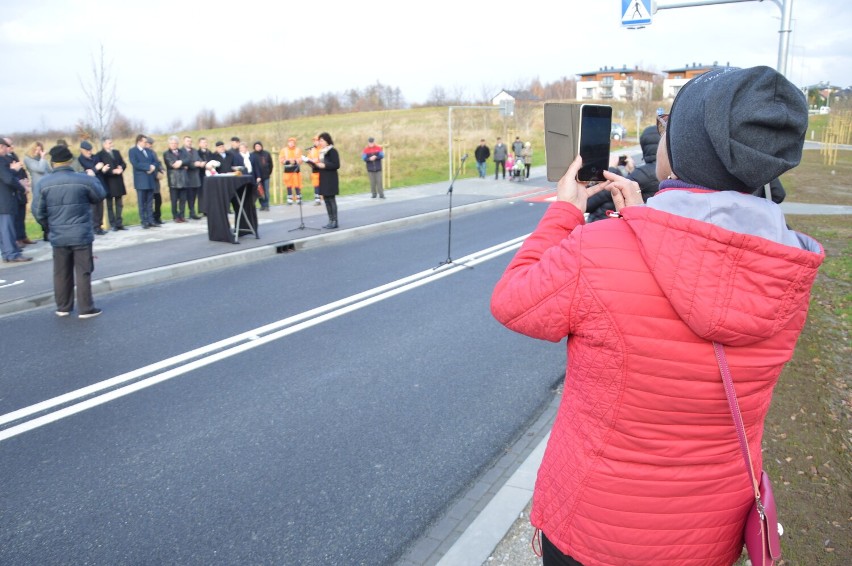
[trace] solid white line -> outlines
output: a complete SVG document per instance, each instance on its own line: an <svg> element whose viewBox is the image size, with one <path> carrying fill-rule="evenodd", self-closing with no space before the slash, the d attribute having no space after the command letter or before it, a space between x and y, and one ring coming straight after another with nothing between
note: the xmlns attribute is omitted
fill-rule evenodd
<svg viewBox="0 0 852 566"><path fill-rule="evenodd" d="M143 389L205 366L258 347L429 283L487 261L518 248L526 237L526 235L466 256L455 263L436 269L425 270L395 281L296 315L216 342L106 380L0 416L0 425L20 420L63 404L71 403L76 400L176 365L177 367L96 396L0 431L0 441L4 440Z"/></svg>

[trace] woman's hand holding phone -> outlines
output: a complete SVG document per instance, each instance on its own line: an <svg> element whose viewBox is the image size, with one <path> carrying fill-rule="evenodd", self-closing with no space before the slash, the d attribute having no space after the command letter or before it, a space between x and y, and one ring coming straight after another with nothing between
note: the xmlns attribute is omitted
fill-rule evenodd
<svg viewBox="0 0 852 566"><path fill-rule="evenodd" d="M572 204L584 213L586 212L587 198L609 187L610 181L606 181L589 186L585 183L581 182L577 180L577 175L582 165L582 159L578 154L565 174L557 183L557 200Z"/></svg>

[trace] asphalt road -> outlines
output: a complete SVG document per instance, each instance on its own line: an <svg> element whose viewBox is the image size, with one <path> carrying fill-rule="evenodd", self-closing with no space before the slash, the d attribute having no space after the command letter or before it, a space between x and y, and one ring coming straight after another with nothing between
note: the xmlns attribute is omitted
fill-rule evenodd
<svg viewBox="0 0 852 566"><path fill-rule="evenodd" d="M54 318L44 309L3 318L5 361L0 384L0 564L391 564L524 430L550 400L564 370L564 346L532 341L501 328L487 310L491 290L513 251L469 262L473 267L432 268L447 258L447 223L437 222L332 245L302 250L245 266L106 295L97 304L110 314L90 321ZM529 233L547 205L518 201L454 219L451 255L454 260ZM26 413L26 408L85 387L89 390Z"/></svg>

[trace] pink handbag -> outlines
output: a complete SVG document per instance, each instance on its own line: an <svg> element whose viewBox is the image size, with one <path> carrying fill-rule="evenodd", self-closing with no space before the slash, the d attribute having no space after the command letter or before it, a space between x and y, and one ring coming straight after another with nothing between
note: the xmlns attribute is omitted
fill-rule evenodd
<svg viewBox="0 0 852 566"><path fill-rule="evenodd" d="M755 491L755 501L746 519L744 537L747 552L753 566L773 566L781 557L780 534L780 526L777 521L777 510L769 478L765 471L761 471L760 482L756 481L750 457L749 449L728 363L722 345L714 342L713 345L725 388L726 394L750 481Z"/></svg>

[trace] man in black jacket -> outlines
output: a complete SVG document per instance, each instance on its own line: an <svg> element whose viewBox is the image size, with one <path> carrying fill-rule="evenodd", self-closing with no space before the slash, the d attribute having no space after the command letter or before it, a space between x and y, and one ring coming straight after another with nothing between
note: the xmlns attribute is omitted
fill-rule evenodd
<svg viewBox="0 0 852 566"><path fill-rule="evenodd" d="M85 140L80 143L81 154L78 157L78 161L84 173L90 176L95 176L105 187L105 181L103 175L103 169L104 165L100 160L99 156L94 154L92 145L89 141ZM101 201L93 205L94 234L99 235L105 235L107 232L103 230L103 215L104 209L103 202Z"/></svg>
<svg viewBox="0 0 852 566"><path fill-rule="evenodd" d="M215 171L218 173L232 173L232 167L234 164L233 155L230 151L226 151L224 142L218 140L215 145L215 149L211 161L216 162ZM208 168L213 168L210 163L208 161Z"/></svg>
<svg viewBox="0 0 852 566"><path fill-rule="evenodd" d="M26 224L25 220L26 212L27 196L31 191L30 180L28 174L21 161L14 151L14 144L11 138L7 137L2 139L9 148L4 158L8 163L13 173L20 183L22 189L17 192L18 203L14 221L15 221L16 243L21 248L26 245L34 244L35 242L29 239L26 233Z"/></svg>
<svg viewBox="0 0 852 566"><path fill-rule="evenodd" d="M477 165L478 174L480 178L484 179L486 174L487 161L490 156L490 149L486 144L485 139L481 139L479 144L475 150L474 154Z"/></svg>
<svg viewBox="0 0 852 566"><path fill-rule="evenodd" d="M91 286L91 275L94 269L92 250L93 234L92 206L103 200L106 195L103 185L96 177L74 172L71 166L73 157L67 146L56 146L49 151L55 171L39 180L39 201L34 215L41 224L50 226L49 238L53 248L54 274L54 291L57 308L56 315L62 317L68 316L73 309L75 280L77 289L78 317L84 319L98 316L102 311L94 307Z"/></svg>
<svg viewBox="0 0 852 566"><path fill-rule="evenodd" d="M18 178L11 161L6 157L12 147L6 139L0 137L0 250L4 262L15 263L31 261L32 258L23 256L16 235L15 222L19 206L19 194L26 190Z"/></svg>
<svg viewBox="0 0 852 566"><path fill-rule="evenodd" d="M103 142L103 149L96 155L103 166L101 169L102 179L106 193L106 205L108 220L112 231L126 230L123 224L123 198L126 194L126 187L122 176L127 166L119 151L113 148L113 140L107 137Z"/></svg>
<svg viewBox="0 0 852 566"><path fill-rule="evenodd" d="M207 173L207 163L213 159L213 152L208 147L208 141L206 137L200 137L198 141L198 156L203 165L200 171L201 183L198 190L198 210L200 214L204 214L205 210L204 206L204 184Z"/></svg>
<svg viewBox="0 0 852 566"><path fill-rule="evenodd" d="M198 151L193 148L191 136L183 136L183 150L186 159L187 173L187 201L189 217L194 220L202 219L195 213L196 201L203 181L204 173L204 169L206 162L202 160Z"/></svg>
<svg viewBox="0 0 852 566"><path fill-rule="evenodd" d="M256 175L258 179L258 192L261 211L269 211L269 201L270 181L274 167L273 159L270 153L264 149L260 141L254 143L254 150L253 155L256 156L259 170Z"/></svg>

